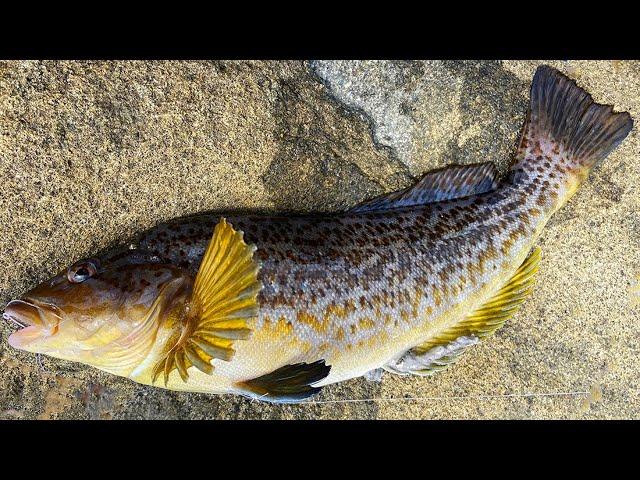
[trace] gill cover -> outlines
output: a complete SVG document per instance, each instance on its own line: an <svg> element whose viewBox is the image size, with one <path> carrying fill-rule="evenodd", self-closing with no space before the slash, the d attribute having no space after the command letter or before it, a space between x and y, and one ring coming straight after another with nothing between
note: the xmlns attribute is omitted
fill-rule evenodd
<svg viewBox="0 0 640 480"><path fill-rule="evenodd" d="M218 359L229 362L235 353L233 346L235 340L248 338L250 332L248 321L257 315L258 304L257 297L262 285L257 278L260 265L253 257L256 247L245 243L243 239L243 233L235 230L223 218L216 226L211 240L207 248L196 277L190 301L180 309L172 314L167 321L176 323L175 333L167 343L166 352L154 367L152 374L153 383L163 372L165 386L172 371L177 370L182 380L186 382L189 376L188 369L193 366L209 375L213 370L212 359Z"/></svg>

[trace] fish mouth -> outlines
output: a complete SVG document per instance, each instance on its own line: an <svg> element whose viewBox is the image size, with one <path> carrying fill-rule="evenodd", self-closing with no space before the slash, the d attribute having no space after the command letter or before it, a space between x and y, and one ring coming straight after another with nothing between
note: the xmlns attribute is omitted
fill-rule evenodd
<svg viewBox="0 0 640 480"><path fill-rule="evenodd" d="M15 348L24 349L29 344L38 339L57 333L61 318L58 309L52 305L44 305L32 299L26 298L25 299L13 300L7 304L2 315L3 319L11 322L21 328L9 336L8 340L9 344Z"/></svg>

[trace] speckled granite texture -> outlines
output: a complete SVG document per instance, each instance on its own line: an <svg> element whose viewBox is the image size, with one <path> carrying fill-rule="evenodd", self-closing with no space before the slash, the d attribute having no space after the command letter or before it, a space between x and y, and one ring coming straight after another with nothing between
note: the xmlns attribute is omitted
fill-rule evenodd
<svg viewBox="0 0 640 480"><path fill-rule="evenodd" d="M205 210L314 211L347 207L365 198L408 185L424 171L453 162L493 161L505 170L527 109L529 83L538 64L549 63L577 80L597 100L630 112L637 121L640 110L640 62L618 61L400 62L324 61L302 62L4 62L0 62L0 228L0 302L4 304L75 260L169 218ZM33 355L13 350L5 341L13 327L4 322L0 325L0 418L584 418L640 418L640 158L640 143L636 126L624 143L595 172L565 208L552 219L539 242L544 254L535 292L515 318L484 344L474 347L456 366L432 378L395 377L385 373L380 383L359 379L328 387L311 405L269 405L234 397L176 393L139 385L81 365L44 357L40 367Z"/></svg>

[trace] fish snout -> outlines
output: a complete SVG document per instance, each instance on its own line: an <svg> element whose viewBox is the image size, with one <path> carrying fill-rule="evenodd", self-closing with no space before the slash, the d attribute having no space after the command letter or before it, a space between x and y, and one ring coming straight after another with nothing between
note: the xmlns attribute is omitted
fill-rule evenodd
<svg viewBox="0 0 640 480"><path fill-rule="evenodd" d="M3 315L3 319L11 321L21 327L34 326L42 326L43 323L39 308L34 304L25 300L11 300L6 306Z"/></svg>
<svg viewBox="0 0 640 480"><path fill-rule="evenodd" d="M3 319L10 321L21 328L11 334L8 339L8 343L15 348L23 350L38 352L38 346L43 341L50 338L58 332L61 317L56 310L39 304L31 299L23 299L10 301L6 306L3 313Z"/></svg>

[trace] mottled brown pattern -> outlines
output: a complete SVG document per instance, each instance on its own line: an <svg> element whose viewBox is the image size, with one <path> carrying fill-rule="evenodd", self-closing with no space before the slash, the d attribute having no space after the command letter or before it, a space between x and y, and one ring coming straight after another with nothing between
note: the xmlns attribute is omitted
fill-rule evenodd
<svg viewBox="0 0 640 480"><path fill-rule="evenodd" d="M284 318L299 334L306 325L321 335L310 339L313 344L322 346L326 334L334 344L353 341L355 333L365 340L388 328L410 329L445 312L471 292L480 288L512 267L510 262L503 262L500 257L518 254L525 242L530 242L552 208L542 184L532 191L504 182L493 192L423 206L375 212L347 213L323 216L262 217L258 216L228 216L228 220L234 227L244 232L246 241L259 247L256 254L263 262L259 277L265 286L258 299L261 305L257 329L269 318ZM221 215L203 215L161 225L144 235L139 245L169 262L182 264L195 275L203 252ZM532 204L546 204L546 209L532 209ZM345 326L351 334L345 338Z"/></svg>

